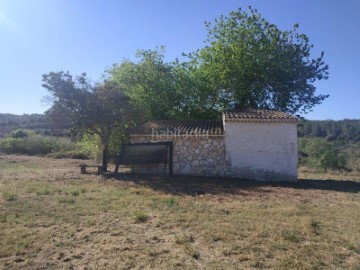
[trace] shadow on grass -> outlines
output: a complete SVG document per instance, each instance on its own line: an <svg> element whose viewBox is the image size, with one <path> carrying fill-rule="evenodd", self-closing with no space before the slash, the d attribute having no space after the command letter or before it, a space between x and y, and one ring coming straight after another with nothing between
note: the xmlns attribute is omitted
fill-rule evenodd
<svg viewBox="0 0 360 270"><path fill-rule="evenodd" d="M246 195L245 191L255 190L264 187L276 187L309 190L313 189L316 190L333 191L353 193L360 193L360 182L353 181L300 179L298 182L263 182L248 180L229 178L204 177L186 176L175 176L171 177L167 176L151 176L135 174L123 174L125 173L115 174L110 173L104 175L105 178L111 180L111 179L125 182L130 182L157 190L176 195L190 195L194 196L204 194L217 194L221 193L238 194ZM267 192L263 188L261 192Z"/></svg>

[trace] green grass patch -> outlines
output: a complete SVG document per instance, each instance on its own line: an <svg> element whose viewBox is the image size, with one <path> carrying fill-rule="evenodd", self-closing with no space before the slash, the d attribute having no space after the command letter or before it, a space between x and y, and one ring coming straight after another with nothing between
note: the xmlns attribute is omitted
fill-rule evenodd
<svg viewBox="0 0 360 270"><path fill-rule="evenodd" d="M149 215L141 211L137 212L135 212L135 222L138 223L144 223L149 219Z"/></svg>
<svg viewBox="0 0 360 270"><path fill-rule="evenodd" d="M194 237L191 235L178 235L180 236L176 236L176 241L175 239L176 244L185 245L183 244L193 243L194 241Z"/></svg>
<svg viewBox="0 0 360 270"><path fill-rule="evenodd" d="M72 191L69 193L73 196L79 196L80 195L80 191L76 190Z"/></svg>
<svg viewBox="0 0 360 270"><path fill-rule="evenodd" d="M321 223L319 221L312 219L310 223L311 228L313 233L317 235L319 235L321 230Z"/></svg>
<svg viewBox="0 0 360 270"><path fill-rule="evenodd" d="M63 197L58 199L59 203L66 204L75 204L76 202L77 201L73 198L71 198Z"/></svg>
<svg viewBox="0 0 360 270"><path fill-rule="evenodd" d="M8 201L15 201L17 198L18 197L17 194L11 191L3 191L2 195L5 200Z"/></svg>
<svg viewBox="0 0 360 270"><path fill-rule="evenodd" d="M284 239L290 242L297 243L299 243L304 240L303 239L302 235L297 231L285 230L282 234L283 239Z"/></svg>

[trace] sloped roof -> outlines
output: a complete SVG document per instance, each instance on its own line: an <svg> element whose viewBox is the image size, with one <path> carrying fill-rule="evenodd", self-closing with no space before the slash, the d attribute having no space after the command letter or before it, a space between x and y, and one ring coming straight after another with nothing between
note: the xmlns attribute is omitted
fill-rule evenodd
<svg viewBox="0 0 360 270"><path fill-rule="evenodd" d="M274 122L297 122L298 120L296 117L288 113L283 112L274 110L264 109L236 109L234 110L224 111L223 114L225 121L230 121L257 122L261 122L265 121Z"/></svg>
<svg viewBox="0 0 360 270"><path fill-rule="evenodd" d="M187 121L183 120L159 120L155 121L150 121L132 131L132 135L150 135L156 132L160 135L168 135L173 136L185 134L192 135L206 134L211 135L223 135L224 133L223 121L219 120L191 120ZM290 114L274 110L256 109L240 109L236 110L224 111L223 114L225 121L254 122L296 122L299 120Z"/></svg>
<svg viewBox="0 0 360 270"><path fill-rule="evenodd" d="M151 134L154 132L158 132L159 134L174 135L188 134L191 135L201 134L216 135L223 135L223 124L221 120L194 120L190 121L170 120L161 120L157 121L151 121L146 123L142 126L134 130L133 135L142 135Z"/></svg>

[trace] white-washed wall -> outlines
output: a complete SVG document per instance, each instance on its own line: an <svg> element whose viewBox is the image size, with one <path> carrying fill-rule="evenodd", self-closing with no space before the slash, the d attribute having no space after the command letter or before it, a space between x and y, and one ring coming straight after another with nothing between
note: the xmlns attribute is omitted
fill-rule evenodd
<svg viewBox="0 0 360 270"><path fill-rule="evenodd" d="M297 123L291 122L226 122L225 133L226 166L227 165L225 176L252 179L263 181L297 181L297 175L298 154L297 149Z"/></svg>
<svg viewBox="0 0 360 270"><path fill-rule="evenodd" d="M165 136L159 139L156 139L156 142L166 142L173 141L173 173L176 175L190 175L213 176L224 176L225 168L225 158L224 137L220 135L220 136L195 135L193 136ZM164 166L155 164L148 166L132 166L133 172L139 173L160 174L164 174ZM137 143L150 142L155 139L151 136L132 135L131 138L131 143Z"/></svg>

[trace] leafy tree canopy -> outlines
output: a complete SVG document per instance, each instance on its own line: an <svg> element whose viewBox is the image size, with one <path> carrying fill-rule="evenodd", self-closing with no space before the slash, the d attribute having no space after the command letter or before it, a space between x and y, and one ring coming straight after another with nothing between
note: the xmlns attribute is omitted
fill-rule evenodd
<svg viewBox="0 0 360 270"><path fill-rule="evenodd" d="M115 64L108 72L114 82L122 88L131 99L142 106L146 110L147 114L150 118L158 118L160 119L170 117L172 113L172 107L174 107L179 97L176 96L176 90L173 83L174 77L172 72L173 68L171 64L163 62L163 49L158 51L148 50L139 50L136 55L140 59L138 63L131 62L130 60L125 60L119 65Z"/></svg>
<svg viewBox="0 0 360 270"><path fill-rule="evenodd" d="M147 118L152 119L190 119L213 118L219 116L219 106L215 106L211 107L204 103L208 96L207 92L202 90L204 84L196 78L194 71L188 62L181 62L177 59L172 62L164 62L164 47L154 50L139 50L136 55L139 59L138 63L126 59L119 64L115 64L107 71L110 79L116 84L136 103L145 109Z"/></svg>
<svg viewBox="0 0 360 270"><path fill-rule="evenodd" d="M220 116L221 110L235 108L267 108L280 110L294 114L305 113L326 99L329 95L316 95L314 82L328 78L328 66L323 62L324 53L313 60L310 55L313 47L306 35L298 33L297 23L292 30L283 31L263 18L256 10L249 7L249 12L239 10L231 12L228 17L222 16L213 23L207 22L208 35L205 47L187 55L188 60L184 62L177 60L168 63L164 62L164 48L157 50L141 50L136 54L140 59L137 63L126 59L120 65L115 65L108 71L112 80L116 81L131 99L145 107L150 118L161 119L171 118L186 119L215 118Z"/></svg>
<svg viewBox="0 0 360 270"><path fill-rule="evenodd" d="M199 99L195 81L190 70L186 68L186 63L181 63L177 60L173 62L164 62L164 55L165 49L162 47L155 50L138 50L136 55L139 60L138 62L133 62L129 60L124 60L119 64L115 64L107 71L111 80L122 88L124 91L135 103L140 104L145 111L145 115L150 119L190 119L196 117L196 112L199 106Z"/></svg>
<svg viewBox="0 0 360 270"><path fill-rule="evenodd" d="M213 104L221 108L232 108L236 106L242 108L270 108L292 113L307 112L316 105L321 103L329 95L315 95L314 81L328 79L328 67L323 60L324 52L318 58L312 59L310 55L313 46L306 35L297 33L298 27L297 23L291 31L281 31L278 27L264 19L256 10L249 7L249 13L241 10L234 11L227 17L222 16L213 23L207 22L208 36L206 42L206 47L189 55L198 80L206 82L206 86L203 90L208 96L208 100L214 100Z"/></svg>
<svg viewBox="0 0 360 270"><path fill-rule="evenodd" d="M94 85L90 84L85 72L79 76L74 77L66 72L53 72L43 75L43 86L49 91L50 95L47 99L52 106L45 114L54 124L62 126L70 124L75 129L85 131L96 134L100 137L102 145L102 151L103 165L105 169L107 165L108 145L111 136L115 129L125 131L127 127L132 125L136 120L141 111L132 104L118 85L110 81L106 81Z"/></svg>

